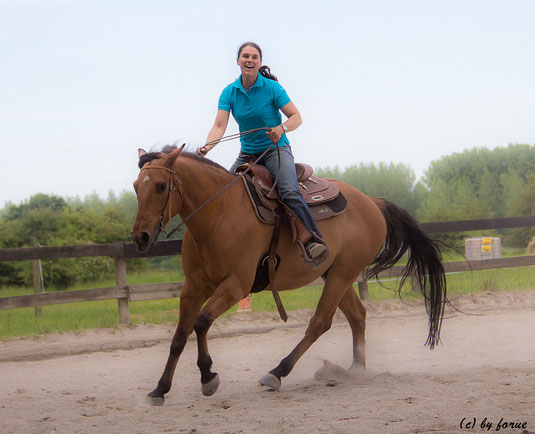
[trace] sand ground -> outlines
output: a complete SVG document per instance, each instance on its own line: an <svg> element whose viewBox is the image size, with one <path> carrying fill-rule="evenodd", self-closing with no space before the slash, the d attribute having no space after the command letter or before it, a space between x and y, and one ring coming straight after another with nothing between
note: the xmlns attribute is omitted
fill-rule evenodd
<svg viewBox="0 0 535 434"><path fill-rule="evenodd" d="M432 352L423 346L427 333L427 318L422 308L397 301L367 303L367 373L351 377L339 367L349 367L351 360L351 332L343 317L337 315L333 327L314 344L283 383L279 391L267 391L256 380L279 363L303 336L310 311L290 312L290 321L286 326L272 313L240 313L217 321L209 335L209 348L222 384L217 393L208 398L201 395L195 342L189 342L179 362L173 386L163 407L147 405L145 394L154 388L164 366L174 326L141 326L43 336L39 338L0 342L0 433L193 433L306 433L317 432L360 433L497 432L535 433L535 292L507 292L489 291L459 298L453 302L464 314L449 309L443 325L442 344Z"/></svg>

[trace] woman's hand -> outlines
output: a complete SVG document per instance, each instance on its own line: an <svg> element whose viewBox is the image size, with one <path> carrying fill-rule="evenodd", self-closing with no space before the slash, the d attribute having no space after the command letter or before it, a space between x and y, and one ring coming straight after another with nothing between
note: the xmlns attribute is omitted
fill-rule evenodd
<svg viewBox="0 0 535 434"><path fill-rule="evenodd" d="M202 146L202 147L197 148L195 152L196 154L197 155L202 157L206 156L206 155L208 152L209 151L206 146Z"/></svg>
<svg viewBox="0 0 535 434"><path fill-rule="evenodd" d="M284 130L280 124L279 126L271 128L270 130L266 131L266 133L271 141L274 143L278 142L282 136L284 132Z"/></svg>

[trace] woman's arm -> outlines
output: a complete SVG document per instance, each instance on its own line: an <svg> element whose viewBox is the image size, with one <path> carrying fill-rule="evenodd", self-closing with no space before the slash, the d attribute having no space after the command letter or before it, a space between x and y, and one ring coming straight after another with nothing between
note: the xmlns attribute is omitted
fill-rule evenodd
<svg viewBox="0 0 535 434"><path fill-rule="evenodd" d="M197 151L200 155L204 156L214 147L218 144L218 140L223 136L227 128L230 115L230 112L223 110L218 110L215 121L207 137L206 143L216 142L211 144L200 147Z"/></svg>
<svg viewBox="0 0 535 434"><path fill-rule="evenodd" d="M296 130L302 123L302 119L299 111L293 102L289 102L289 103L282 107L281 110L288 119L283 123L286 127L288 132ZM285 130L279 125L279 126L272 128L267 134L272 142L277 142L281 137Z"/></svg>

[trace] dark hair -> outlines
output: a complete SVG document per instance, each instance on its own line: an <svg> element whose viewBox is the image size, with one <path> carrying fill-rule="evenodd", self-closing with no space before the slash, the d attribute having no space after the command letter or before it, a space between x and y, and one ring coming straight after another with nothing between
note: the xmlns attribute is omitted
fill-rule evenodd
<svg viewBox="0 0 535 434"><path fill-rule="evenodd" d="M253 42L249 41L242 44L239 49L237 57L239 58L243 49L248 46L250 46L254 48L258 51L260 56L260 60L262 60L262 51L259 45ZM276 76L272 74L270 68L267 66L261 66L259 70L259 73L264 77L278 82L278 80Z"/></svg>
<svg viewBox="0 0 535 434"><path fill-rule="evenodd" d="M165 145L160 151L156 151L150 152L144 154L139 157L138 167L141 169L146 163L152 161L152 160L161 158L165 156L178 149L178 145Z"/></svg>

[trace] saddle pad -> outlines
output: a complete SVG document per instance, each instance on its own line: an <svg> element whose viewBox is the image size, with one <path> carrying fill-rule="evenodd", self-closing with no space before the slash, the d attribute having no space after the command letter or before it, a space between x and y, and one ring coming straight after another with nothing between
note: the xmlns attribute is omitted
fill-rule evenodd
<svg viewBox="0 0 535 434"><path fill-rule="evenodd" d="M310 210L313 218L317 221L333 217L345 211L347 204L347 200L340 191L335 198L325 202L312 205L308 204ZM243 180L251 202L257 216L261 222L268 224L274 224L275 218L272 210L266 207L259 196L252 181L244 175Z"/></svg>

